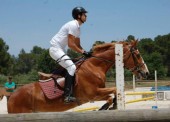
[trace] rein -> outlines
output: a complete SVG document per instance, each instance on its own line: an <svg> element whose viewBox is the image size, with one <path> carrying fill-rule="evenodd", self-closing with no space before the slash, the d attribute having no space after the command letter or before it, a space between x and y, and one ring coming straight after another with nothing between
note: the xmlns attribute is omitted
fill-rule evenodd
<svg viewBox="0 0 170 122"><path fill-rule="evenodd" d="M99 60L103 60L103 61L113 64L111 63L115 64L115 62L114 61L105 59L100 57L94 56L93 55L90 57L93 57ZM131 54L130 54L127 59L126 61L129 59ZM110 49L108 50L113 50L111 49ZM125 53L124 56L126 55ZM131 53L133 53L132 51ZM123 46L123 48L124 48L124 47Z"/></svg>
<svg viewBox="0 0 170 122"><path fill-rule="evenodd" d="M90 56L93 57L99 60L102 60L109 63L115 63L113 61L109 60L99 57L95 56Z"/></svg>

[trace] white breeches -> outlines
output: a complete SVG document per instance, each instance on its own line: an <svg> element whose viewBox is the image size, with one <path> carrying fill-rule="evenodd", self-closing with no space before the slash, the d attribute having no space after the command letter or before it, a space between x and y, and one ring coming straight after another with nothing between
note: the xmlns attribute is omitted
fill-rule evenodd
<svg viewBox="0 0 170 122"><path fill-rule="evenodd" d="M50 47L49 52L50 56L56 61L58 60L59 64L66 69L71 76L74 76L76 69L76 67L72 60L70 58L70 57L66 55L66 54L62 49L55 47ZM69 59L70 59L70 60L66 60ZM66 56L63 56L64 55Z"/></svg>

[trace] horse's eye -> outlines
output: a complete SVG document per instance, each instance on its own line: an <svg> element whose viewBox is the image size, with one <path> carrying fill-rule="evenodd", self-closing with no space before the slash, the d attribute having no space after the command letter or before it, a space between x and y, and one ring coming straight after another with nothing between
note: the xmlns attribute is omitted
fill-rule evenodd
<svg viewBox="0 0 170 122"><path fill-rule="evenodd" d="M139 54L136 55L138 59L142 56Z"/></svg>

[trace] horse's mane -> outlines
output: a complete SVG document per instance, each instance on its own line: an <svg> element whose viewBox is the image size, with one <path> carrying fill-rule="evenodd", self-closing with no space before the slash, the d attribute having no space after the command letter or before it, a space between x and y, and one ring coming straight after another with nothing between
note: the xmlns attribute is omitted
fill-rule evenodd
<svg viewBox="0 0 170 122"><path fill-rule="evenodd" d="M99 52L104 51L111 47L114 47L115 44L113 43L106 43L98 45L97 45L93 47L93 52L96 53L94 52Z"/></svg>
<svg viewBox="0 0 170 122"><path fill-rule="evenodd" d="M129 43L125 41L117 41L119 42L106 43L97 45L93 47L93 53L106 51L108 49L112 47L112 48L116 45L114 44L118 44L129 45Z"/></svg>

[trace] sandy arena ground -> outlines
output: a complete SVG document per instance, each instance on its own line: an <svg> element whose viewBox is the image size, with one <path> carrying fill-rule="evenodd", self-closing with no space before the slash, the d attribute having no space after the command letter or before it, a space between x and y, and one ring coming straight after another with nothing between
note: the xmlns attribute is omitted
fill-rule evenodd
<svg viewBox="0 0 170 122"><path fill-rule="evenodd" d="M153 100L147 100L149 101L145 101L137 102L133 103L125 104L125 109L154 109L151 107L155 106L159 107L156 109L163 108L170 108L170 101L164 100L155 101ZM77 107L73 109L68 110L68 112L79 112L87 110L93 111L91 110L98 110L104 103L105 105L105 101L95 101L93 102L89 102L80 106ZM0 101L0 114L7 114L7 109L6 104L7 106L7 101L6 97L2 97L4 98ZM125 98L125 102L129 101L130 100L138 99L142 98L142 95L136 95L134 96L126 96ZM135 89L135 91L150 91L150 88L137 88L139 89ZM128 92L132 92L130 91L125 91Z"/></svg>

